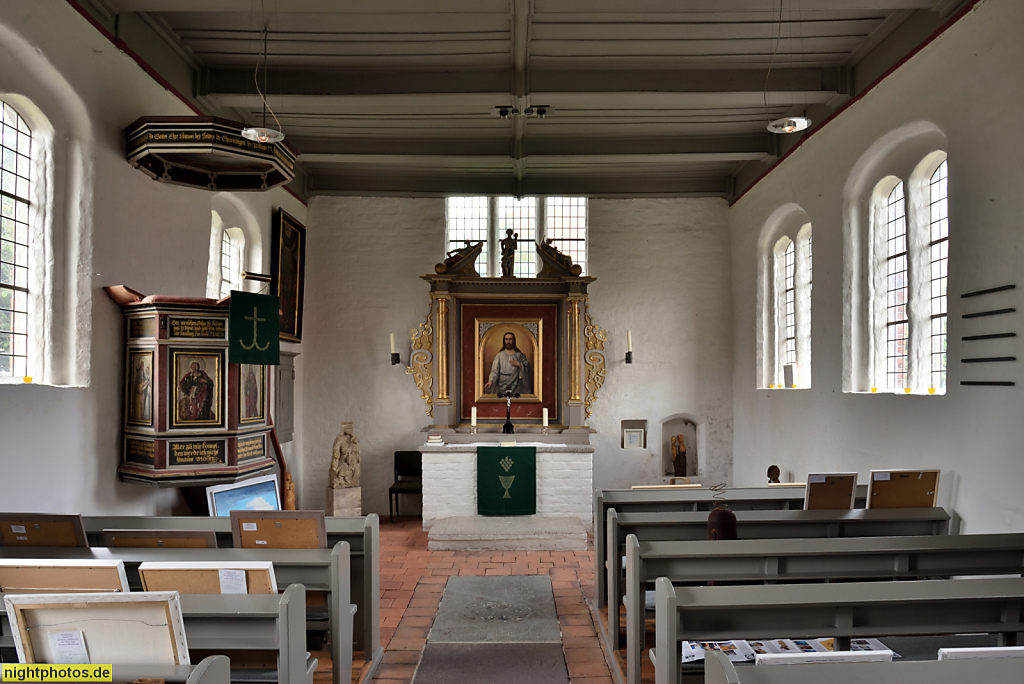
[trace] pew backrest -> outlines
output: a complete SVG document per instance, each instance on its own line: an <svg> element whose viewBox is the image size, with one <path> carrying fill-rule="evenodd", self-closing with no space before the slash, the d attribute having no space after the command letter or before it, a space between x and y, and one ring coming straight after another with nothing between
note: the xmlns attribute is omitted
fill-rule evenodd
<svg viewBox="0 0 1024 684"><path fill-rule="evenodd" d="M680 650L682 640L722 641L743 639L836 637L838 650L848 650L850 638L978 633L999 634L1000 645L1014 645L1018 633L1024 630L1021 608L1024 597L1024 578L999 578L920 580L900 582L859 582L828 584L786 584L749 586L674 587L668 578L656 579L656 645L651 654L655 667L655 684L679 684L681 676Z"/></svg>
<svg viewBox="0 0 1024 684"><path fill-rule="evenodd" d="M379 519L375 513L359 517L344 517L330 516L325 518L328 549L342 541L349 542L351 562L352 602L358 607L354 626L354 650L365 652L365 658L375 664L384 656L380 641ZM84 516L82 520L90 543L96 545L101 543L104 530L144 529L155 530L189 530L212 531L216 534L218 548L228 549L233 546L230 517L192 516L149 517L145 516ZM183 560L188 559L184 556L175 556ZM286 581L281 577L282 587Z"/></svg>
<svg viewBox="0 0 1024 684"><path fill-rule="evenodd" d="M272 650L277 652L277 681L281 684L311 684L318 660L307 655L306 636L305 587L293 583L281 595L245 594L217 595L181 594L181 604L186 636L190 649L218 652L236 650Z"/></svg>
<svg viewBox="0 0 1024 684"><path fill-rule="evenodd" d="M1009 658L993 658L989 659L874 662L833 664L802 664L765 666L761 667L747 666L735 667L724 654L716 651L706 655L704 684L819 684L824 681L833 684L862 684L867 681L876 684L962 684L973 680L990 684L1018 684L1021 679L1021 661Z"/></svg>
<svg viewBox="0 0 1024 684"><path fill-rule="evenodd" d="M640 542L635 535L627 535L625 601L627 639L626 650L627 681L631 684L639 683L644 636L645 588L659 577L666 577L675 585L705 585L711 581L772 583L781 581L816 582L833 579L883 580L932 578L959 575L1024 575L1024 533L1005 534L888 537L667 542Z"/></svg>
<svg viewBox="0 0 1024 684"><path fill-rule="evenodd" d="M708 511L718 504L727 504L731 510L803 510L806 487L802 486L783 486L779 487L737 487L718 492L708 489L661 490L595 489L593 499L595 534L595 601L598 609L605 604L605 572L604 568L606 529L605 524L608 508L615 508L619 513L689 511ZM856 489L855 508L865 508L868 485L858 485Z"/></svg>
<svg viewBox="0 0 1024 684"><path fill-rule="evenodd" d="M240 563L255 561L272 561L278 586L301 585L308 590L328 592L328 614L331 636L331 653L334 671L334 684L348 684L351 675L353 652L353 613L359 615L351 600L351 571L350 548L348 542L337 542L331 550L309 549L244 549L222 548L215 549L189 548L166 549L162 548L37 548L33 549L0 547L0 559L37 558L98 560L123 562L129 585L134 591L143 589L138 567L144 562L177 561Z"/></svg>
<svg viewBox="0 0 1024 684"><path fill-rule="evenodd" d="M744 539L765 539L944 535L948 532L949 515L943 508L905 509L806 510L751 510L735 512L740 536ZM614 508L608 508L606 515L605 561L607 609L608 617L605 634L611 649L616 651L619 646L618 622L624 590L624 574L622 568L626 535L633 534L641 541L707 541L707 512L697 511L620 513Z"/></svg>

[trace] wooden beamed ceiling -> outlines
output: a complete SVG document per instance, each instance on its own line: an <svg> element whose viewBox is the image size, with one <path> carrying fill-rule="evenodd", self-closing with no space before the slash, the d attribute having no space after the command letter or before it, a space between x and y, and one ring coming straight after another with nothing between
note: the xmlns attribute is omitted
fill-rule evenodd
<svg viewBox="0 0 1024 684"><path fill-rule="evenodd" d="M965 0L565 0L269 0L229 0L79 0L84 7L207 113L254 123L279 121L302 166L299 194L437 195L442 194L580 194L590 196L733 196L798 139L798 134L775 136L765 130L766 121L786 115L807 115L818 123L930 36ZM263 62L263 26L267 26L266 115L257 90L256 65ZM515 112L501 119L498 108Z"/></svg>

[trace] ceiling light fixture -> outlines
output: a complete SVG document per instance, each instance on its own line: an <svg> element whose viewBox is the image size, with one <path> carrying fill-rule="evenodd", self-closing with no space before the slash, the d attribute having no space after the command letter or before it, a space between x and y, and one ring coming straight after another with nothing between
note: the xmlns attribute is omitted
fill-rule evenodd
<svg viewBox="0 0 1024 684"><path fill-rule="evenodd" d="M808 128L812 122L809 118L802 116L788 116L768 121L766 127L769 132L777 134L787 134L802 131ZM781 39L782 27L783 0L779 0L778 31L772 48L763 91L763 96L766 118L770 117L768 108L767 95L770 75Z"/></svg>
<svg viewBox="0 0 1024 684"><path fill-rule="evenodd" d="M259 71L259 61L254 72L254 81L261 100L263 109L262 116L262 127L246 127L241 131L242 137L259 143L272 144L284 140L285 136L281 129L280 122L269 106L266 98L267 82L267 47L268 27L265 23L263 31L263 87L261 91L258 77ZM267 114L268 108L277 125L277 129L267 127Z"/></svg>
<svg viewBox="0 0 1024 684"><path fill-rule="evenodd" d="M767 125L767 130L773 133L782 134L797 132L807 129L812 124L811 119L804 117L786 117L770 121Z"/></svg>

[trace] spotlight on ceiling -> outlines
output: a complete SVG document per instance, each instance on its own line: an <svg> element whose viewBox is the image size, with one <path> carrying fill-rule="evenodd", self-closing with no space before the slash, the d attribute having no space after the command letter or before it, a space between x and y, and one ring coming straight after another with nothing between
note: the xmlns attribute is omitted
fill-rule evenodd
<svg viewBox="0 0 1024 684"><path fill-rule="evenodd" d="M507 119L512 116L520 114L519 110L511 106L503 105L501 106L492 107L491 114L501 119Z"/></svg>
<svg viewBox="0 0 1024 684"><path fill-rule="evenodd" d="M554 112L554 108L549 105L536 105L528 107L524 110L524 114L529 117L534 117L542 119Z"/></svg>
<svg viewBox="0 0 1024 684"><path fill-rule="evenodd" d="M767 130L773 133L782 134L797 132L807 129L812 123L810 119L806 117L785 117L771 121L767 125Z"/></svg>

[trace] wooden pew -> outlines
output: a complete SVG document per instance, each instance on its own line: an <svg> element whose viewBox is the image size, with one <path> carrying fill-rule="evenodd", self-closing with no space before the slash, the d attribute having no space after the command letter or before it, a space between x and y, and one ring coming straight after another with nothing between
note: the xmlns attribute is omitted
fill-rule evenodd
<svg viewBox="0 0 1024 684"><path fill-rule="evenodd" d="M654 663L656 684L678 684L682 681L681 642L685 640L724 641L738 639L800 638L835 637L838 650L848 650L851 638L979 633L997 634L1001 645L1015 645L1018 633L1024 630L1021 607L1024 597L1024 578L960 579L742 586L674 587L668 578L658 578L656 585L656 646L649 654Z"/></svg>
<svg viewBox="0 0 1024 684"><path fill-rule="evenodd" d="M222 652L244 650L276 651L277 655L277 681L281 684L311 684L318 660L307 656L305 637L305 590L303 585L290 585L281 595L238 594L234 595L181 595L180 600L186 638L190 650ZM5 606L0 605L2 620L0 624L0 646L14 646Z"/></svg>
<svg viewBox="0 0 1024 684"><path fill-rule="evenodd" d="M825 682L832 684L863 684L868 681L877 684L962 684L973 680L989 684L1018 684L1021 680L1021 660L1013 658L997 658L962 660L940 660L880 663L801 664L758 667L734 666L721 652L713 652L706 655L704 684L818 684Z"/></svg>
<svg viewBox="0 0 1024 684"><path fill-rule="evenodd" d="M736 511L740 537L747 539L913 536L918 535L946 535L950 516L943 508L911 509L891 509ZM707 540L707 513L703 511L693 512L644 512L619 514L616 508L608 508L606 515L606 550L608 618L601 628L612 652L619 648L618 623L623 592L622 558L625 552L625 535L634 533L640 541L666 541Z"/></svg>
<svg viewBox="0 0 1024 684"><path fill-rule="evenodd" d="M205 657L198 664L186 666L149 666L145 667L131 666L114 666L113 681L122 681L131 682L141 678L156 678L171 683L184 682L184 684L230 684L230 661L226 656L217 655Z"/></svg>
<svg viewBox="0 0 1024 684"><path fill-rule="evenodd" d="M329 548L341 541L349 542L351 562L350 574L352 602L358 607L354 624L354 649L364 653L371 674L383 657L380 639L380 624L379 518L375 513L362 517L327 517L325 521ZM232 547L231 523L228 517L177 516L171 517L120 516L84 516L83 521L90 545L100 545L104 529L204 530L216 532L219 547L225 549ZM183 560L190 559L185 556L175 556ZM253 560L265 559L261 556Z"/></svg>
<svg viewBox="0 0 1024 684"><path fill-rule="evenodd" d="M606 533L605 524L608 509L615 508L619 513L693 511L709 511L717 504L727 504L731 510L803 510L806 486L777 486L771 487L729 488L720 493L710 489L648 490L616 489L595 489L593 501L595 532L594 536L595 552L595 604L598 609L604 606L606 598L604 587L606 583L604 566ZM858 485L856 491L855 508L866 508L867 485Z"/></svg>
<svg viewBox="0 0 1024 684"><path fill-rule="evenodd" d="M1024 533L952 536L887 537L666 542L639 542L635 534L626 537L626 583L625 588L626 636L626 678L629 684L639 684L645 635L645 588L659 577L666 577L675 585L705 585L710 581L770 583L792 581L818 582L830 579L869 580L919 579L961 575L1024 575Z"/></svg>
<svg viewBox="0 0 1024 684"><path fill-rule="evenodd" d="M348 542L337 542L331 550L309 549L286 549L124 548L36 548L0 547L0 559L35 558L123 561L130 588L136 592L143 587L137 569L142 562L180 561L236 562L241 561L272 561L279 586L284 587L298 583L310 591L323 591L328 593L328 616L331 635L331 651L334 684L349 684L351 680L353 653L353 616L358 614L357 607L351 603L350 584L350 551ZM364 677L368 680L379 661L378 657Z"/></svg>

